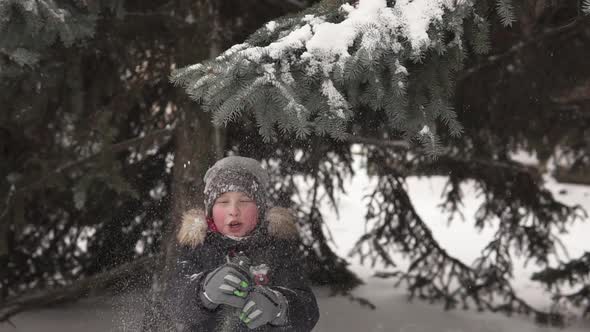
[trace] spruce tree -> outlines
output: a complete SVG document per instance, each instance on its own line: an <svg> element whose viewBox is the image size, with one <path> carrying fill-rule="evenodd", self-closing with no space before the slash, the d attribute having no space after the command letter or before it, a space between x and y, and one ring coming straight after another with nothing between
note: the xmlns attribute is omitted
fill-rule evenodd
<svg viewBox="0 0 590 332"><path fill-rule="evenodd" d="M112 61L122 55L124 48L108 43L109 33L101 24L114 23L123 10L119 1L73 1L32 0L28 1L1 1L0 6L0 77L0 100L4 106L0 119L2 157L0 162L2 202L0 210L0 260L5 269L0 270L0 286L2 301L8 308L8 316L2 311L0 319L4 320L12 313L12 301L24 292L35 290L39 291L69 284L73 281L105 271L136 258L135 248L138 241L146 244L146 255L151 251L147 238L141 239L146 226L134 225L133 218L140 217L148 224L161 222L166 215L155 207L166 207L167 201L150 196L150 191L166 182L165 161L161 156L147 153L153 143L161 143L161 153L168 153L170 145L157 140L169 135L170 131L153 124L164 123L163 115L142 119L143 109L125 101L124 94L139 97L143 92L144 103L162 97L147 91L141 92L142 80L137 80L139 74L129 71L123 80L120 75L133 65ZM161 174L160 179L144 176L155 172ZM159 227L148 226L147 230Z"/></svg>
<svg viewBox="0 0 590 332"><path fill-rule="evenodd" d="M66 47L72 46L75 42L92 36L94 32L98 1L96 6L86 6L66 1L42 0L8 0L0 2L0 30L2 34L0 41L0 51L2 55L2 63L0 63L0 76L3 80L21 73L24 67L36 67L49 46L59 41Z"/></svg>
<svg viewBox="0 0 590 332"><path fill-rule="evenodd" d="M187 59L207 59L214 48L222 48L241 39L264 21L293 9L293 5L250 1L236 5L231 1L161 1L139 2L113 0L97 1L47 1L2 1L2 40L19 42L14 46L2 44L4 53L20 48L38 56L27 64L15 62L15 56L3 56L0 100L5 105L0 116L0 189L4 198L0 203L0 264L9 268L0 270L0 321L4 321L21 311L74 299L110 289L123 292L129 285L147 285L161 267L159 263L167 248L175 246L170 240L177 220L171 215L183 212L174 210L187 202L197 202L199 168L206 169L216 151L209 143L215 138L193 130L210 126L208 121L199 118L183 95L175 92L168 80L171 68L187 64ZM50 8L52 13L61 13L65 20L53 20L40 8ZM152 301L146 298L144 307L149 307ZM211 32L212 21L219 25ZM182 198L179 192L193 193ZM66 41L69 32L74 38Z"/></svg>
<svg viewBox="0 0 590 332"><path fill-rule="evenodd" d="M170 245L165 236L174 230L177 200L197 201L199 167L206 167L213 152L197 153L204 145L190 144L207 133L210 118L227 127L218 143L223 152L250 156L264 161L273 179L272 199L277 204L297 209L304 249L314 281L345 292L360 282L330 247L330 235L323 222L322 206L337 206L337 197L346 193L345 179L354 175L352 144L359 144L369 174L378 180L367 201L367 231L354 250L356 257L396 264L395 250L405 253L410 268L382 276L406 282L411 295L444 303L447 309L465 305L481 309L534 313L540 322L562 324L564 316L531 306L512 291L510 274L516 249L540 266L533 279L547 285L558 299L588 309L587 255L554 264L553 250L559 247L559 231L586 216L578 207L563 204L544 187L543 177L556 159L561 161L554 175L557 179L587 181L590 151L585 83L590 73L583 54L589 53L587 2L549 2L539 11L515 1L373 1L373 5L389 5L390 17L403 18L410 3L428 5L430 15L422 16L423 29L414 30L399 21L363 21L359 27L343 29L352 43L330 57L314 57L338 40L317 44L310 54L302 44L273 44L298 31L303 39L348 22L365 2L324 1L304 12L265 22L304 3L267 1L152 1L1 1L1 58L0 173L0 266L10 267L0 270L0 321L30 307L31 291L58 290L58 299L70 299L111 286L120 291L130 284L150 284L156 260ZM441 248L407 196L407 176L448 176L443 205L450 212L461 213L462 184L473 180L484 200L476 217L475 228L494 227L498 235L475 262L461 262ZM175 72L174 79L202 103L190 103L167 83L170 69L200 62ZM525 166L511 155L522 149L538 155L539 166ZM305 200L299 178L312 182L311 200ZM571 293L560 292L568 281L578 290ZM230 50L208 62L215 49ZM214 142L217 138L208 136L198 142ZM406 37L409 31L427 33ZM158 303L146 299L145 308ZM71 289L84 290L71 297ZM76 244L86 242L86 251Z"/></svg>
<svg viewBox="0 0 590 332"><path fill-rule="evenodd" d="M531 54L535 47L555 46L562 33L581 38L588 19L571 13L586 9L558 4L538 13L511 1L494 1L428 2L367 2L324 1L300 14L269 22L241 44L234 45L217 58L180 69L173 74L173 81L185 88L188 94L210 112L215 124L230 126L235 122L257 127L266 141L290 147L302 155L298 157L280 148L282 165L296 174L310 174L318 181L313 188L323 187L329 194L325 201L334 202L333 192L344 189L341 182L351 170L337 165L350 165L350 142L369 143L364 152L370 173L378 179L377 186L369 196L366 219L369 230L358 242L352 254L389 266L396 266L394 251L406 255L410 267L392 274L378 274L405 283L412 296L444 303L446 308L466 307L510 313L516 312L532 314L539 323L562 325L565 313L547 311L533 307L514 292L511 282L515 251L532 260L541 268L549 268L555 260L560 261L558 232L587 217L581 208L560 203L543 185L541 169L530 169L511 158L510 153L523 149L542 153L541 167L548 161L544 154L562 148L564 133L555 131L550 140L561 139L560 143L543 147L538 142L547 141L549 133L543 129L555 116L556 101L546 103L546 118L528 128L522 124L512 132L501 127L510 118L521 119L516 111L512 115L501 109L502 96L494 92L491 106L480 108L483 112L468 112L473 93L485 103L481 92L466 85L478 73L501 85L519 82L516 78L494 81L495 73L486 70L514 57ZM437 242L409 199L405 182L408 175L449 175L444 206L449 212L459 213L463 196L460 185L471 179L486 199L476 214L475 228L494 227L497 231L495 237L472 264L462 262L448 254ZM532 277L551 286L568 278L582 285L582 290L570 296L556 296L579 306L587 306L584 300L587 271L584 260L580 259ZM487 56L494 47L501 52L502 48L491 43L492 30L511 29L518 23L524 38L536 28L526 24L530 12L541 15L552 11L566 16L532 17L536 25L546 18L548 27L536 37L516 43L504 53ZM522 70L544 85L531 87L535 96L552 97L562 83L552 85L526 65L508 63L508 71ZM404 24L404 18L416 4L422 5L422 35ZM311 207L301 209L301 214L314 224L323 222L314 196ZM387 140L397 138L420 143L421 152ZM236 151L250 151L256 142L242 140L233 146ZM306 143L284 142L284 135L294 135ZM574 55L570 69L579 70L582 59ZM329 35L332 30L340 32L338 43L330 43ZM564 134L572 140L565 145L581 143L583 139ZM498 112L499 123L485 121L485 117L492 117ZM322 170L322 163L331 164L338 160L327 173ZM576 24L565 25L562 21L573 16ZM333 154L321 152L323 146L332 146ZM520 95L514 97L515 105L525 102ZM451 105L459 105L461 112L456 113ZM585 125L568 122L574 129ZM352 21L360 24L349 30ZM575 75L582 78L589 74L585 72ZM586 158L588 150L578 150ZM544 56L535 56L540 63ZM502 27L494 26L497 19Z"/></svg>

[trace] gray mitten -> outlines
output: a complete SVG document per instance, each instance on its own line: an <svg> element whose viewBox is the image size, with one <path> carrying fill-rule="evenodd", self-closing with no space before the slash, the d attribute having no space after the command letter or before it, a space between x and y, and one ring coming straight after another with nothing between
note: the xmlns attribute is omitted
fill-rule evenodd
<svg viewBox="0 0 590 332"><path fill-rule="evenodd" d="M207 275L203 283L203 290L201 293L201 300L205 307L212 310L222 303L236 308L243 308L250 289L251 281L248 271L249 261L244 257L221 266Z"/></svg>
<svg viewBox="0 0 590 332"><path fill-rule="evenodd" d="M251 291L241 312L239 317L250 329L254 329L268 323L272 325L279 326L285 325L287 322L287 315L288 303L285 297L279 292L264 286L255 286Z"/></svg>

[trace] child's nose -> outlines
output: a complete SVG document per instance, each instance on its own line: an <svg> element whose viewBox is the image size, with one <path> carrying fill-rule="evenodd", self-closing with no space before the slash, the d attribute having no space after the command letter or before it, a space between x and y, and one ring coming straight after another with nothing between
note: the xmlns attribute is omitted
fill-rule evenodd
<svg viewBox="0 0 590 332"><path fill-rule="evenodd" d="M239 214L239 209L238 204L230 204L229 210L229 214L232 216L238 216Z"/></svg>

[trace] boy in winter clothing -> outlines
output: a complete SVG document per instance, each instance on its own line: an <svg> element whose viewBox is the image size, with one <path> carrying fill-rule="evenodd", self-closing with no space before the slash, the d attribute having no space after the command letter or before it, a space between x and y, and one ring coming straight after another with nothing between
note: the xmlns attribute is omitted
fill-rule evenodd
<svg viewBox="0 0 590 332"><path fill-rule="evenodd" d="M316 300L306 280L298 252L297 233L293 217L286 209L278 208L267 209L266 189L268 185L268 175L256 160L242 157L228 157L218 161L205 175L205 210L189 210L183 217L182 225L177 237L181 248L181 252L172 286L172 315L178 328L183 331L311 331L319 317Z"/></svg>

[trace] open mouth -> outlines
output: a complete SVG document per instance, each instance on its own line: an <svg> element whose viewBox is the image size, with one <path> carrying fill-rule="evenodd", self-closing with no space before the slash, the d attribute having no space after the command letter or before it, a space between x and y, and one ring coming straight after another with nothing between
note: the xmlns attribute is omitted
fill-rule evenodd
<svg viewBox="0 0 590 332"><path fill-rule="evenodd" d="M228 225L231 230L236 230L240 228L242 224L241 222L237 221L231 221Z"/></svg>

